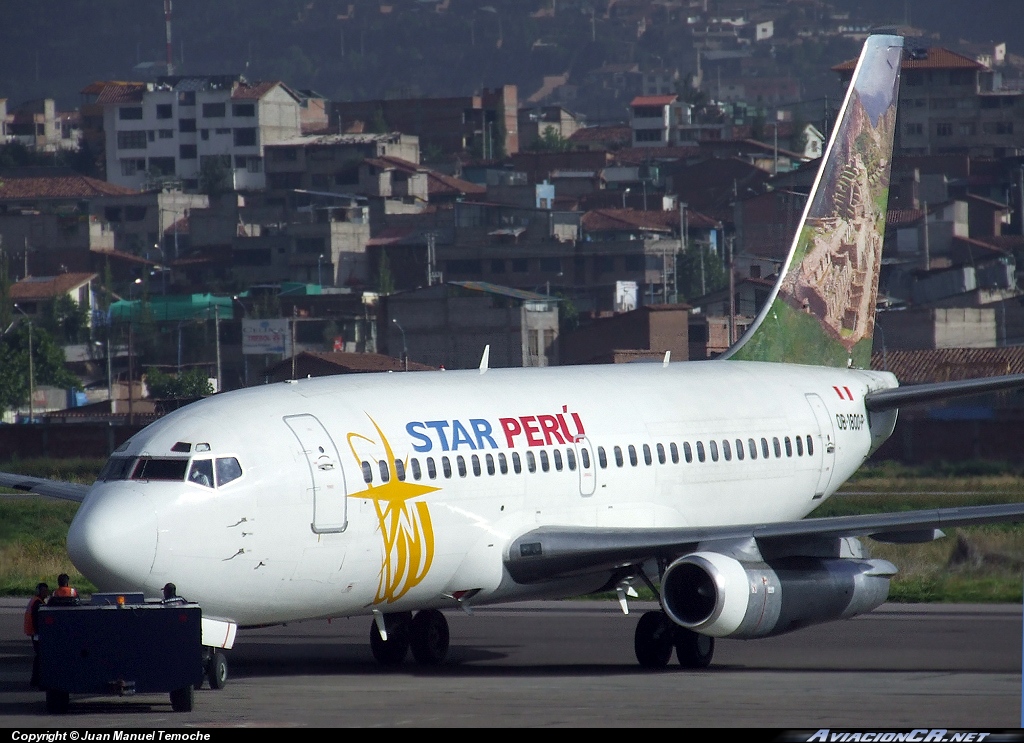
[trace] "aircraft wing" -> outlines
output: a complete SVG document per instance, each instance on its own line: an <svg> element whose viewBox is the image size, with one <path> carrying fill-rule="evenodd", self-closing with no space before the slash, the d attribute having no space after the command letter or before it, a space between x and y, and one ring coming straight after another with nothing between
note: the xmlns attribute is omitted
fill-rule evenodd
<svg viewBox="0 0 1024 743"><path fill-rule="evenodd" d="M83 500L91 486L10 473L0 472L0 486L34 494L79 502Z"/></svg>
<svg viewBox="0 0 1024 743"><path fill-rule="evenodd" d="M673 558L696 549L700 543L755 539L764 547L771 543L799 539L871 536L879 541L896 542L928 541L939 528L1002 522L1024 521L1024 503L933 509L903 512L806 519L776 523L727 526L643 529L547 526L530 531L512 542L505 564L513 579L522 584L604 570L643 562L653 558Z"/></svg>

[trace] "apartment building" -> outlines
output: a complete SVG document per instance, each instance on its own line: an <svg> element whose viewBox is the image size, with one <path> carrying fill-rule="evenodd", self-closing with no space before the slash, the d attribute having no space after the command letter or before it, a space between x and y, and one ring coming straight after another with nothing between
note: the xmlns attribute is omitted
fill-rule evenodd
<svg viewBox="0 0 1024 743"><path fill-rule="evenodd" d="M154 83L95 83L84 90L83 114L94 132L98 110L102 110L102 127L107 181L137 190L167 179L178 179L187 192L200 190L203 178L218 177L221 189L258 190L265 188L264 146L301 135L301 97L279 81L248 83L242 76L229 76L161 77Z"/></svg>
<svg viewBox="0 0 1024 743"><path fill-rule="evenodd" d="M1024 131L1024 91L1003 88L1001 73L974 59L943 48L933 47L903 60L895 151L897 155L965 154L989 157L1006 157L1024 154L1020 136ZM850 60L833 68L846 83L852 75L856 60Z"/></svg>

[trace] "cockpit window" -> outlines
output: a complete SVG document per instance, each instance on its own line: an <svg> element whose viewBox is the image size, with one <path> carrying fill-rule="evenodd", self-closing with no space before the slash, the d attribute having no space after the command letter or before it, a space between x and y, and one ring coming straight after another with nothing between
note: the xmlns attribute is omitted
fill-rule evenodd
<svg viewBox="0 0 1024 743"><path fill-rule="evenodd" d="M128 479L131 474L133 465L136 457L112 456L106 463L99 474L97 479L100 481L109 481L124 480Z"/></svg>
<svg viewBox="0 0 1024 743"><path fill-rule="evenodd" d="M227 457L225 458L218 458L215 460L216 466L216 483L218 487L222 486L242 476L242 471L237 459L233 457Z"/></svg>
<svg viewBox="0 0 1024 743"><path fill-rule="evenodd" d="M156 480L183 481L188 465L188 460L183 458L150 458L144 457L139 459L132 476L136 480Z"/></svg>
<svg viewBox="0 0 1024 743"><path fill-rule="evenodd" d="M188 476L188 481L207 487L213 487L213 461L208 459L200 460L193 460Z"/></svg>

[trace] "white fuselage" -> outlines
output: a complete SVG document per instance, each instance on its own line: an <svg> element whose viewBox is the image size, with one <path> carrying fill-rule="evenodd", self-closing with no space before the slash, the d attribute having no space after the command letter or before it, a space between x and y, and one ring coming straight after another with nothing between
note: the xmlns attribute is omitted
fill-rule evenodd
<svg viewBox="0 0 1024 743"><path fill-rule="evenodd" d="M133 479L131 471L93 486L71 528L67 547L77 567L103 590L142 589L153 595L169 580L207 613L245 625L449 606L458 598L481 603L595 590L608 574L548 584L516 585L502 564L510 541L537 526L693 527L792 520L804 517L837 489L891 430L891 418L874 427L865 417L864 393L897 384L890 374L792 365L715 361L709 362L345 376L302 380L218 395L175 412L136 435L115 457L166 460L199 460L236 459L242 472L229 481L203 484L185 479Z"/></svg>

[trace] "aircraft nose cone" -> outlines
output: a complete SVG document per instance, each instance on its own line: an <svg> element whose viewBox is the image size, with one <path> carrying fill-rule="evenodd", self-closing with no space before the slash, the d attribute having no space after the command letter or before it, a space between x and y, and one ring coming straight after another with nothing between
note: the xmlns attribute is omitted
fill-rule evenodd
<svg viewBox="0 0 1024 743"><path fill-rule="evenodd" d="M67 548L73 564L101 590L114 591L141 589L151 571L157 544L157 519L152 507L147 505L145 496L137 491L125 489L111 492L94 492L86 499L73 520L67 536Z"/></svg>

